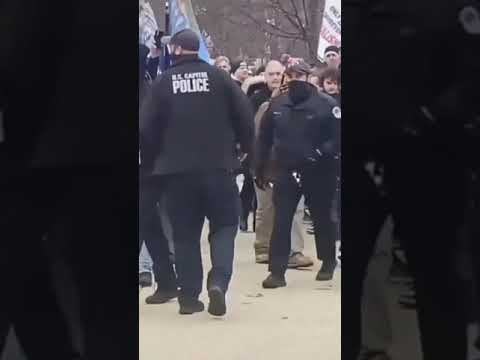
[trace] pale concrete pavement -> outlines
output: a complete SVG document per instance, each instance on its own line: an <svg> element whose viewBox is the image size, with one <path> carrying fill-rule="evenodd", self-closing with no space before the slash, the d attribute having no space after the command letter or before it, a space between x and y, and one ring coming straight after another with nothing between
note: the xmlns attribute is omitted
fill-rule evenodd
<svg viewBox="0 0 480 360"><path fill-rule="evenodd" d="M306 359L341 360L341 310L340 271L337 272L330 287L314 280L320 264L317 260L314 267L304 271L292 270L287 272L287 287L273 290L263 290L260 283L267 275L267 266L255 264L253 248L254 233L241 234L237 236L234 274L227 300L228 306L227 316L222 319L215 319L206 312L189 316L179 316L177 301L161 305L146 305L143 299L151 293L153 289L145 289L141 291L139 312L140 322L140 360L156 360L160 359L181 360L262 360L275 359L279 360ZM202 239L202 247L205 272L210 268L208 245L206 238L207 230L206 226ZM306 236L305 254L313 257L315 253L313 236ZM204 292L201 299L207 306L208 300Z"/></svg>

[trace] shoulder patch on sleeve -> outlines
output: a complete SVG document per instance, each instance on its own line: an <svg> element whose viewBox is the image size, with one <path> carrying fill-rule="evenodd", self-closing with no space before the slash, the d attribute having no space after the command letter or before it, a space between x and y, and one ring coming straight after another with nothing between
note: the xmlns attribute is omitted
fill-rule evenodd
<svg viewBox="0 0 480 360"><path fill-rule="evenodd" d="M339 106L335 106L332 110L332 114L333 114L335 118L340 119L341 119L341 110Z"/></svg>

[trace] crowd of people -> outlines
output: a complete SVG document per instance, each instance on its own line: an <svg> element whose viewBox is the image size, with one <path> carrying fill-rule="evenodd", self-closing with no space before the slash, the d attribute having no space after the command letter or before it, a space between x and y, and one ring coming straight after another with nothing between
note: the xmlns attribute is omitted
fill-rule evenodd
<svg viewBox="0 0 480 360"><path fill-rule="evenodd" d="M220 317L226 313L225 297L232 277L235 240L238 231L255 231L252 263L269 264L269 271L261 286L271 289L286 286L286 269L312 267L315 261L303 253L305 240L304 222L310 222L309 234L314 235L318 259L323 264L316 276L316 281L331 281L337 266L336 242L340 240L339 222L340 132L340 49L333 46L326 49L324 65L315 65L286 54L256 69L249 67L246 61L232 62L227 56L219 56L210 64L198 58L199 40L194 31L184 30L172 36L169 46L172 66L159 71L156 50L141 49L140 150L140 286L149 286L156 281L156 291L145 300L149 304L161 304L178 297L181 315L204 311L204 304L198 299L203 287L203 273L200 249L201 232L206 218L209 223L209 239L212 267L207 280L207 289L210 301L208 311ZM244 180L240 190L236 179L240 176Z"/></svg>

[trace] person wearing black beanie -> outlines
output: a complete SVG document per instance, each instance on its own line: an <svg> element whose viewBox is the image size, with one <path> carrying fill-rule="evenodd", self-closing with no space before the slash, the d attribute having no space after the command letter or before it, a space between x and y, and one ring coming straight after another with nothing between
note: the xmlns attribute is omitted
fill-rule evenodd
<svg viewBox="0 0 480 360"><path fill-rule="evenodd" d="M340 48L336 46L332 45L326 48L324 52L324 59L328 66L330 67L339 68L341 59L340 52Z"/></svg>

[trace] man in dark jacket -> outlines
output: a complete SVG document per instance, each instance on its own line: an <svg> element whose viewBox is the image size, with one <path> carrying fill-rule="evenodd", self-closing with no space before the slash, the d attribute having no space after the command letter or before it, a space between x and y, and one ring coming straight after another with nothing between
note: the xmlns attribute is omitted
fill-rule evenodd
<svg viewBox="0 0 480 360"><path fill-rule="evenodd" d="M280 87L282 76L284 70L283 66L277 61L273 60L268 64L264 75L261 75L245 80L242 89L249 97L255 115L262 104L271 98L273 90ZM242 173L244 176L244 182L240 195L242 202L242 208L240 220L240 229L243 231L248 231L248 219L250 212L256 208L255 189L254 181L251 172L252 165L251 156L248 156L242 160ZM256 226L256 218L254 223Z"/></svg>
<svg viewBox="0 0 480 360"><path fill-rule="evenodd" d="M284 276L287 268L291 245L291 233L292 220L300 198L303 194L309 203L315 228L315 238L318 259L323 261L322 267L317 276L318 281L330 280L336 267L334 226L331 221L330 212L335 189L335 177L334 172L335 156L338 151L337 130L336 125L341 115L340 108L333 98L319 93L315 87L307 82L310 69L307 64L300 63L288 69L290 79L288 92L274 99L260 126L257 147L257 159L256 168L257 184L260 189L270 185L265 182L266 164L271 152L277 171L273 184L273 199L276 212L270 250L270 275L263 283L263 288L275 288L286 285Z"/></svg>
<svg viewBox="0 0 480 360"><path fill-rule="evenodd" d="M157 176L165 188L168 210L172 225L176 257L176 267L180 289L179 299L181 315L203 311L204 307L198 298L202 290L203 275L200 246L200 239L205 216L209 219L212 268L208 276L207 287L210 299L209 313L220 316L226 313L225 296L232 274L234 243L238 225L239 209L238 189L232 171L240 166L236 154L236 146L239 142L243 153L250 154L253 140L253 113L247 99L236 84L224 72L200 60L198 56L199 44L198 36L192 30L183 30L172 37L170 44L175 63L153 84L152 91L141 112L140 130L155 158L152 173Z"/></svg>
<svg viewBox="0 0 480 360"><path fill-rule="evenodd" d="M151 176L151 172L153 164L153 159L150 152L146 149L140 149L139 196L139 239L140 247L144 242L153 263L153 271L157 287L153 295L146 298L146 304L162 304L171 300L177 296L177 291L176 276L170 254L167 238L165 234L162 222L159 215L159 196L157 192L157 186L156 179ZM147 62L148 48L140 46L140 76L139 80L140 86L140 100L139 105L141 106L150 88L150 84L146 76L148 60ZM139 276L139 281L140 285L150 286L152 281L150 272L141 272ZM144 89L142 97L142 88ZM140 142L142 146L143 141Z"/></svg>

